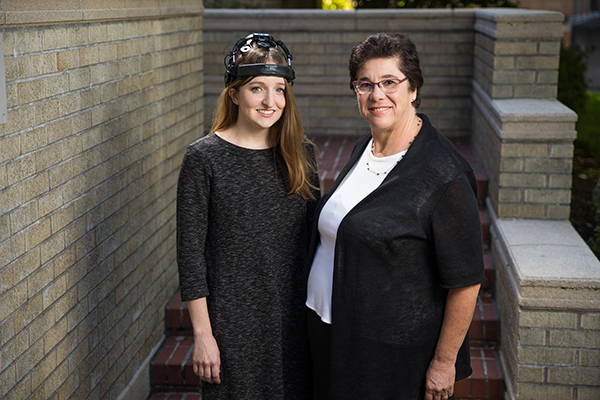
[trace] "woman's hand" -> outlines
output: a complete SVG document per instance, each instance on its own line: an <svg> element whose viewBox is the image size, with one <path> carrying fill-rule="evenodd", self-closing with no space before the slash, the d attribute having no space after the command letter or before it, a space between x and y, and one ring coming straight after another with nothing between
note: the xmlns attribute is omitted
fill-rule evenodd
<svg viewBox="0 0 600 400"><path fill-rule="evenodd" d="M424 400L445 400L454 394L455 373L455 362L446 362L446 363L433 359L430 364L426 375L425 396Z"/></svg>
<svg viewBox="0 0 600 400"><path fill-rule="evenodd" d="M221 383L220 374L220 367L221 363L220 356L220 352L216 341L213 335L207 305L206 297L187 301L187 304L193 328L194 336L194 346L192 356L193 372L203 380L209 383Z"/></svg>
<svg viewBox="0 0 600 400"><path fill-rule="evenodd" d="M192 357L193 369L194 373L204 381L210 383L221 383L220 376L220 366L221 362L220 357L220 352L216 341L212 335L206 335L202 336L194 336L194 345Z"/></svg>
<svg viewBox="0 0 600 400"><path fill-rule="evenodd" d="M434 357L430 363L426 376L425 395L425 400L445 400L453 395L456 371L455 364L458 352L463 342L470 325L478 294L480 284L459 288L449 289L446 304L444 318Z"/></svg>

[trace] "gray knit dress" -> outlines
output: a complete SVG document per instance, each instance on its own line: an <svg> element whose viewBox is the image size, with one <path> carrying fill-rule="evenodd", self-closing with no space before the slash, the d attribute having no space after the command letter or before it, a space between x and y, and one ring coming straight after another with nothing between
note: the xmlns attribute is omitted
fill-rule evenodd
<svg viewBox="0 0 600 400"><path fill-rule="evenodd" d="M211 324L221 355L221 384L202 383L202 400L228 399L245 400L309 399L310 389L303 310L304 298L304 268L307 250L307 226L314 203L286 193L286 182L282 172L282 161L271 149L253 150L235 146L212 133L192 143L188 148L181 165L177 193L177 257L182 301L206 297Z"/></svg>

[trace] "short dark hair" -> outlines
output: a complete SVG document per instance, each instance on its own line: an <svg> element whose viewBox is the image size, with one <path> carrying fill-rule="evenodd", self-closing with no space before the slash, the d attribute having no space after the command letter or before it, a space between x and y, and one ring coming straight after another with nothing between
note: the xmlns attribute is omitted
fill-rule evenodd
<svg viewBox="0 0 600 400"><path fill-rule="evenodd" d="M408 37L402 34L377 33L368 37L354 47L352 50L348 64L350 78L350 82L356 80L358 71L362 65L370 59L379 58L398 58L399 62L398 68L408 79L411 91L416 89L417 94L415 99L412 103L415 108L418 108L420 104L420 89L423 84L423 78L416 46ZM354 89L351 82L350 89Z"/></svg>

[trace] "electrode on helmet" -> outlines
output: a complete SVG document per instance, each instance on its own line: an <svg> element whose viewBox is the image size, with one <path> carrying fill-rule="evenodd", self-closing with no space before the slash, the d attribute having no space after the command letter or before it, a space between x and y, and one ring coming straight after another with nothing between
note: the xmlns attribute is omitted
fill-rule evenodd
<svg viewBox="0 0 600 400"><path fill-rule="evenodd" d="M225 86L227 86L235 80L253 76L277 76L282 77L292 85L295 78L295 73L292 67L291 61L293 57L283 42L279 40L275 40L271 35L262 33L252 33L246 37L238 40L231 50L224 58L224 63L226 67L225 80ZM235 57L238 52L245 53L251 50L255 42L258 47L267 48L275 48L279 47L285 54L288 64L287 66L275 64L242 64L236 65Z"/></svg>

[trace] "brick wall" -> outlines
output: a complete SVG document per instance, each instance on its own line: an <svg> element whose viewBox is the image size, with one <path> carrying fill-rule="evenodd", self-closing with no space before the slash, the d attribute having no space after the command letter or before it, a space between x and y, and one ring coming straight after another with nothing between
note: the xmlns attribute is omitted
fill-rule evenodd
<svg viewBox="0 0 600 400"><path fill-rule="evenodd" d="M600 314L594 311L573 311L542 309L524 309L516 305L513 299L508 298L513 294L505 292L506 286L502 284L498 297L503 307L502 312L504 318L511 318L504 325L507 329L502 330L502 350L509 375L513 378L514 393L517 398L532 400L561 399L583 399L590 400L600 398L600 343L598 338L600 334Z"/></svg>
<svg viewBox="0 0 600 400"><path fill-rule="evenodd" d="M555 100L559 45L562 34L562 13L497 9L476 11L475 16L475 74L473 84L473 142L489 180L487 201L492 237L491 259L496 269L495 287L501 318L501 347L502 367L506 385L506 399L594 399L600 396L600 329L598 322L600 307L600 262L568 221L576 114Z"/></svg>
<svg viewBox="0 0 600 400"><path fill-rule="evenodd" d="M600 398L600 297L598 293L600 286L600 263L568 221L500 219L493 218L492 230L494 262L497 267L496 293L501 316L501 350L508 399L544 400L549 399L567 399L590 400Z"/></svg>
<svg viewBox="0 0 600 400"><path fill-rule="evenodd" d="M489 179L489 197L498 217L568 219L569 212L573 147L572 143L576 136L575 128L576 114L555 100L557 91L559 51L563 16L557 13L531 11L500 10L476 12L475 35L473 98L473 139Z"/></svg>
<svg viewBox="0 0 600 400"><path fill-rule="evenodd" d="M0 126L0 322L0 395L3 399L116 398L164 333L164 306L178 286L175 259L175 191L178 168L185 146L203 134L202 5L195 0L159 7L155 1L139 0L133 6L103 10L90 2L51 1L32 2L2 1L4 55L9 122ZM116 20L128 15L140 18L133 20Z"/></svg>
<svg viewBox="0 0 600 400"><path fill-rule="evenodd" d="M297 78L294 84L294 92L307 132L313 136L328 134L362 135L370 129L358 112L355 95L350 89L347 64L351 49L359 42L371 34L383 31L408 34L417 46L425 79L422 94L423 101L419 110L427 114L439 131L450 137L469 136L471 127L471 81L473 73L474 10L420 10L408 11L388 10L384 11L374 10L351 12L346 11L270 10L214 10L206 10L204 25L205 51L205 76L206 130L210 129L211 117L217 96L223 88L224 53L235 41L251 32L267 32L284 41L295 58L293 63Z"/></svg>

